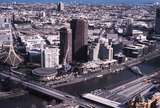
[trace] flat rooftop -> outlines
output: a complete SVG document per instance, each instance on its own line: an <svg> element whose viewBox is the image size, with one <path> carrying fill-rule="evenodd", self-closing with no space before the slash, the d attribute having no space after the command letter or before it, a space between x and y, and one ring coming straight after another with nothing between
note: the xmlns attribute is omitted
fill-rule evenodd
<svg viewBox="0 0 160 108"><path fill-rule="evenodd" d="M34 69L32 72L33 74L41 77L51 76L55 75L54 76L58 74L56 73L58 73L56 69L52 68L36 68L38 69Z"/></svg>

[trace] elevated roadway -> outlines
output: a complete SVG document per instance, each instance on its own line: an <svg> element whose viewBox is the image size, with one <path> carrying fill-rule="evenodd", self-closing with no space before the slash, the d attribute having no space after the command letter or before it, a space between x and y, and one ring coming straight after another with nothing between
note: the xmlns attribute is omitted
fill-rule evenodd
<svg viewBox="0 0 160 108"><path fill-rule="evenodd" d="M10 74L7 72L3 73L5 72L0 72L0 76L7 77L5 78L10 78L10 79L20 83L21 84L26 87L30 89L34 90L43 94L45 94L52 97L56 98L63 101L68 101L77 103L84 108L91 108L92 105L88 103L83 101L83 102L77 98L73 96L63 92L56 90L56 89L44 87L45 86L41 85L40 84L33 81L27 81L23 80L14 74Z"/></svg>

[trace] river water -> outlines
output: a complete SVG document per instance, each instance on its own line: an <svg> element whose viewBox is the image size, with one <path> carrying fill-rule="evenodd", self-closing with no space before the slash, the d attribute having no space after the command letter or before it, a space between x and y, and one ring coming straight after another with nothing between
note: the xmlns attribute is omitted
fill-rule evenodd
<svg viewBox="0 0 160 108"><path fill-rule="evenodd" d="M27 92L29 93L24 93L26 94L18 97L17 97L1 100L0 101L0 108L46 108L46 105L56 105L60 103L60 101L56 101L56 100L50 97L43 95L42 95L35 93Z"/></svg>
<svg viewBox="0 0 160 108"><path fill-rule="evenodd" d="M65 86L57 88L57 89L75 96L78 96L78 98L81 94L89 92L96 89L102 88L106 88L110 89L126 82L131 81L135 79L141 77L136 75L129 70L128 71L127 69L123 71L115 74L106 75L100 78L95 78L88 81L84 81L79 83ZM40 96L30 93L26 94L26 95L14 98L2 100L0 102L0 107L3 108L45 108L45 106L49 100L44 98L44 97ZM149 61L148 62L137 65L144 74L150 74L157 70L159 67L160 69L160 57Z"/></svg>
<svg viewBox="0 0 160 108"><path fill-rule="evenodd" d="M76 84L65 86L57 88L57 89L75 96L80 96L81 94L89 92L96 89L102 88L106 88L110 89L126 82L131 81L141 76L138 76L134 73L129 70L125 69L127 70L122 71L118 73L104 76L100 78L95 78L88 81L81 82ZM150 74L157 70L159 67L160 69L160 57L158 58L156 58L149 61L148 62L137 65L144 74Z"/></svg>

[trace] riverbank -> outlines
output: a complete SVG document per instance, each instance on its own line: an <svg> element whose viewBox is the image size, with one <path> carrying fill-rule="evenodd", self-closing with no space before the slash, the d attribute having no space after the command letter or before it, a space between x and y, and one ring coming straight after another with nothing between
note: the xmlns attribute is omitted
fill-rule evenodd
<svg viewBox="0 0 160 108"><path fill-rule="evenodd" d="M0 92L0 100L8 99L22 96L26 94L27 92L28 91L20 90L10 90L12 91L4 92Z"/></svg>
<svg viewBox="0 0 160 108"><path fill-rule="evenodd" d="M54 85L52 83L49 85L47 85L55 88L56 88L69 85L75 84L83 81L87 81L92 79L102 77L106 75L115 74L119 73L124 72L124 69L125 71L126 67L130 67L141 64L141 63L145 63L151 60L160 56L160 54L159 56L160 50L157 50L144 56L139 58L130 60L122 64L116 65L112 67L109 69L103 70L99 72L95 73L91 73L82 75L76 78L67 80L68 81L64 81L64 83L62 83Z"/></svg>
<svg viewBox="0 0 160 108"><path fill-rule="evenodd" d="M141 77L136 75L128 69L125 69L120 72L112 73L114 74L105 75L102 77L94 78L84 81L83 81L76 83L68 85L62 86L55 88L57 89L64 92L68 93L75 96L79 96L84 93L91 92L89 91L95 90L101 88L109 88L107 89L113 88L120 85L124 84L124 83L132 81L138 78L140 78ZM141 64L137 64L136 66L138 66L142 72L146 75L151 74L160 69L160 56L149 61L142 62ZM73 91L74 89L74 93Z"/></svg>

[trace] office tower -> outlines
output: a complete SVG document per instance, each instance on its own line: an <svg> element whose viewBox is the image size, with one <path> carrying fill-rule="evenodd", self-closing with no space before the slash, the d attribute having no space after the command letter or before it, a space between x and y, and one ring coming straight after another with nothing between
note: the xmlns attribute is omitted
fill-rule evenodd
<svg viewBox="0 0 160 108"><path fill-rule="evenodd" d="M100 44L99 57L101 60L107 60L112 61L113 59L113 52L112 43L110 39L108 45L104 44L105 43Z"/></svg>
<svg viewBox="0 0 160 108"><path fill-rule="evenodd" d="M98 58L101 60L106 60L107 58L108 51L106 45L103 43L101 43L100 46Z"/></svg>
<svg viewBox="0 0 160 108"><path fill-rule="evenodd" d="M59 48L57 47L53 48L48 48L44 49L44 67L47 68L53 68L59 65Z"/></svg>
<svg viewBox="0 0 160 108"><path fill-rule="evenodd" d="M133 31L132 22L130 19L128 19L124 21L125 27L123 30L124 30L124 35L127 36L132 36L133 35Z"/></svg>
<svg viewBox="0 0 160 108"><path fill-rule="evenodd" d="M15 14L12 15L12 20L11 20L13 24L15 21Z"/></svg>
<svg viewBox="0 0 160 108"><path fill-rule="evenodd" d="M95 43L95 44L91 46L88 48L89 54L89 60L94 61L98 60L99 48L100 44L99 43Z"/></svg>
<svg viewBox="0 0 160 108"><path fill-rule="evenodd" d="M70 28L64 27L60 29L60 64L71 63L72 61L72 33Z"/></svg>
<svg viewBox="0 0 160 108"><path fill-rule="evenodd" d="M156 14L155 25L155 32L156 34L160 34L160 8L159 6L156 10Z"/></svg>
<svg viewBox="0 0 160 108"><path fill-rule="evenodd" d="M61 1L60 4L59 2L57 8L58 10L59 11L64 11L64 5Z"/></svg>
<svg viewBox="0 0 160 108"><path fill-rule="evenodd" d="M89 45L88 50L88 56L90 57L88 57L90 61L97 61L98 60L98 56L99 52L100 44L97 39L96 41L95 39L95 41L90 44L92 45Z"/></svg>
<svg viewBox="0 0 160 108"><path fill-rule="evenodd" d="M46 12L44 11L42 11L42 17L45 18L46 16Z"/></svg>
<svg viewBox="0 0 160 108"><path fill-rule="evenodd" d="M78 62L86 62L88 58L87 56L87 52L88 38L88 22L84 19L80 18L82 19L72 19L71 23L72 35L72 51L73 61Z"/></svg>
<svg viewBox="0 0 160 108"><path fill-rule="evenodd" d="M126 36L132 36L133 34L133 29L131 24L130 23L127 25L126 32Z"/></svg>
<svg viewBox="0 0 160 108"><path fill-rule="evenodd" d="M108 46L108 60L111 61L113 60L113 48L110 46Z"/></svg>
<svg viewBox="0 0 160 108"><path fill-rule="evenodd" d="M108 46L107 45L108 53L108 60L111 61L113 60L113 52L112 43L112 39L109 39Z"/></svg>
<svg viewBox="0 0 160 108"><path fill-rule="evenodd" d="M44 65L44 41L41 41L41 66L43 69Z"/></svg>

